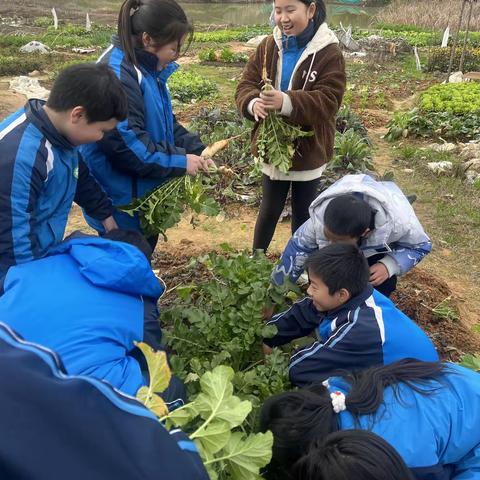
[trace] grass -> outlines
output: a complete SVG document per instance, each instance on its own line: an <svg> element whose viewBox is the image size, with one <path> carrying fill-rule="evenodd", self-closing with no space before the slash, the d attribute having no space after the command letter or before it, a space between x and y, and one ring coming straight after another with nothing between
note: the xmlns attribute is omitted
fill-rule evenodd
<svg viewBox="0 0 480 480"><path fill-rule="evenodd" d="M480 191L473 187L465 184L462 178L453 176L438 176L429 171L426 166L428 162L452 161L455 165L460 165L455 156L449 153L421 149L414 145L401 148L395 156L401 167L413 169L414 173L403 174L399 168L398 173L407 187L408 192L417 194L422 200L424 206L435 218L435 222L431 223L429 234L437 243L453 250L458 257L469 258L472 262L468 268L478 268L480 273L480 265L475 264L475 252L480 252Z"/></svg>

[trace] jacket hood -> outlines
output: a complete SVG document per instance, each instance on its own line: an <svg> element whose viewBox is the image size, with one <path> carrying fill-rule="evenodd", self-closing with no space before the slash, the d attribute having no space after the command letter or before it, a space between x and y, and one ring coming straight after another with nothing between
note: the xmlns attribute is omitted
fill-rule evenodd
<svg viewBox="0 0 480 480"><path fill-rule="evenodd" d="M325 210L331 200L340 195L349 194L354 192L362 194L364 200L376 211L375 218L375 228L371 234L366 238L366 244L372 248L379 247L383 247L389 242L392 232L397 222L395 204L399 202L397 195L392 195L392 192L386 184L392 182L377 182L371 176L361 174L359 175L347 175L319 195L312 203L309 208L311 218L317 223L315 230L320 232L323 238L323 221Z"/></svg>
<svg viewBox="0 0 480 480"><path fill-rule="evenodd" d="M82 237L68 240L51 249L48 255L68 254L78 263L80 273L94 285L128 294L146 296L156 299L160 297L163 292L163 288L153 272L147 259L142 252L132 245L126 243L95 237Z"/></svg>
<svg viewBox="0 0 480 480"><path fill-rule="evenodd" d="M25 112L27 117L42 133L52 145L65 149L71 150L76 148L66 137L59 133L50 120L43 107L46 103L45 101L37 99L30 99L25 106Z"/></svg>

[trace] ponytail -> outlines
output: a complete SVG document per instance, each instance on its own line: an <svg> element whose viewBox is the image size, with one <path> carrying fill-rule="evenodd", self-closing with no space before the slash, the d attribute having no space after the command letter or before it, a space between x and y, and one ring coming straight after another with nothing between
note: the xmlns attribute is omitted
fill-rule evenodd
<svg viewBox="0 0 480 480"><path fill-rule="evenodd" d="M405 384L411 389L427 396L432 391L430 387L428 391L422 388L433 381L439 382L437 389L441 388L441 376L449 371L449 367L439 362L423 362L411 359L404 359L391 364L372 368L353 374L342 375L352 386L346 397L346 408L352 415L356 416L375 413L383 401L385 388L390 386L395 389L396 395L399 382Z"/></svg>
<svg viewBox="0 0 480 480"><path fill-rule="evenodd" d="M331 433L339 430L338 416L335 412L329 390L320 382L296 391L278 394L267 399L260 412L260 429L264 432L268 430L272 431L274 438L272 461L264 478L282 480L292 478L305 478L303 477L290 477L293 464L301 458L314 442L322 441ZM405 384L414 391L427 395L433 391L430 387L427 391L421 387L436 380L441 388L441 376L449 372L449 367L439 362L422 362L411 359L405 359L389 365L369 368L356 374L341 372L337 373L352 385L346 396L344 407L354 416L375 413L383 401L385 388L390 386L395 389L399 383Z"/></svg>
<svg viewBox="0 0 480 480"><path fill-rule="evenodd" d="M125 0L120 9L118 20L118 34L125 57L130 62L136 64L135 48L143 48L141 37L143 33L148 33L158 47L176 41L179 49L182 39L188 35L188 44L191 43L193 36L193 27L189 22L182 7L174 0Z"/></svg>
<svg viewBox="0 0 480 480"><path fill-rule="evenodd" d="M119 13L117 30L123 51L127 60L132 63L136 64L134 37L134 33L132 27L132 17L140 7L141 0L126 0L122 5Z"/></svg>

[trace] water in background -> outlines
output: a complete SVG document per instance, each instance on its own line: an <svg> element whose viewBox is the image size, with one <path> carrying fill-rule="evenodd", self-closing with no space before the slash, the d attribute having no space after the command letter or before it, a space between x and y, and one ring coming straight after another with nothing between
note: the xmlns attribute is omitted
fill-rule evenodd
<svg viewBox="0 0 480 480"><path fill-rule="evenodd" d="M227 3L221 4L211 3L207 4L197 3L180 3L191 20L197 24L204 24L221 25L225 24L246 25L262 24L267 22L272 8L270 3ZM366 8L351 6L334 5L329 4L327 14L327 22L332 25L337 25L341 22L346 26L368 27L374 16L378 13L381 8L370 7Z"/></svg>

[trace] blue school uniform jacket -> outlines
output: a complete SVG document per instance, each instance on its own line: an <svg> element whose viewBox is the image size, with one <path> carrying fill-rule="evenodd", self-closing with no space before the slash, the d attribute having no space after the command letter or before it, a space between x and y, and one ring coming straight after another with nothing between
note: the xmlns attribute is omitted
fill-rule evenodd
<svg viewBox="0 0 480 480"><path fill-rule="evenodd" d="M25 479L48 480L60 479L79 480L103 480L110 479L133 480L209 480L196 450L195 445L179 430L168 432L150 411L134 399L118 392L105 383L91 378L67 376L57 355L46 348L23 341L4 324L0 324L0 375L2 386L0 394L0 422L2 429L0 440L0 477L6 479Z"/></svg>
<svg viewBox="0 0 480 480"><path fill-rule="evenodd" d="M387 387L384 392L384 400L375 414L363 415L359 417L359 426L347 409L338 415L340 429L345 430L358 428L372 431L382 437L394 447L419 480L480 480L480 375L457 365L447 364L451 371L438 382L431 382L426 385L418 385L420 389L425 390L429 395L422 395L404 384L398 384L398 398L391 387ZM349 387L342 378L333 378L328 380L330 392L341 391L348 396Z"/></svg>
<svg viewBox="0 0 480 480"><path fill-rule="evenodd" d="M161 71L157 71L158 60L156 56L143 50L136 50L138 67L126 60L119 41L115 35L112 44L100 58L99 62L108 64L120 80L128 96L128 118L119 124L115 130L106 134L101 142L82 147L82 151L93 174L108 194L115 206L127 205L135 198L140 197L172 177L184 175L186 171L186 153L200 154L204 147L198 136L190 133L176 121L172 111L171 101L166 81L178 68L177 63L171 63ZM115 212L115 219L122 228L140 229L138 217L133 217L121 212ZM98 231L103 232L103 226L86 212L86 218L89 224Z"/></svg>
<svg viewBox="0 0 480 480"><path fill-rule="evenodd" d="M393 302L369 286L365 291L337 309L326 314L318 312L308 297L296 303L288 310L275 316L268 323L277 327L278 333L272 339L265 339L264 343L272 347L281 345L316 331L319 340L307 347L299 350L291 357L289 371L290 380L294 385L301 386L324 380L336 370L341 369L348 370L364 368L376 365L388 364L404 358L412 358L424 361L438 361L438 355L431 341L421 329L395 306Z"/></svg>
<svg viewBox="0 0 480 480"><path fill-rule="evenodd" d="M11 268L6 275L4 283L4 293L0 298L0 319L9 325L27 340L41 344L55 351L60 357L69 374L90 376L105 380L123 392L133 395L144 383L139 362L127 354L134 348L134 341L143 341L144 296L157 300L163 290L143 253L132 245L95 237L84 237L66 241L55 248L48 257Z"/></svg>
<svg viewBox="0 0 480 480"><path fill-rule="evenodd" d="M30 100L25 106L0 123L0 278L10 266L29 261L44 256L51 247L62 241L70 209L73 201L79 204L93 218L100 222L112 214L113 210L112 204L90 173L79 153L78 148L73 145L55 129L43 109L45 102L38 100Z"/></svg>

